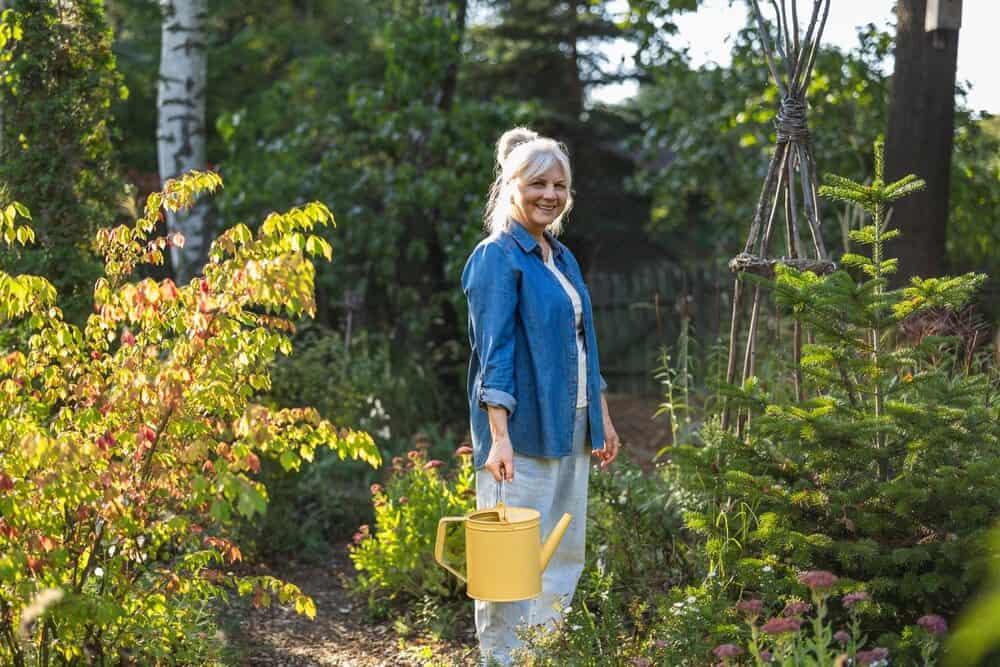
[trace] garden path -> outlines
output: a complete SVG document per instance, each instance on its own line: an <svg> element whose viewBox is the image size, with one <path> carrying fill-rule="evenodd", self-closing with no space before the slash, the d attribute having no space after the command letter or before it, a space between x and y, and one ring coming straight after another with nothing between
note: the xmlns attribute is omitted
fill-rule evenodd
<svg viewBox="0 0 1000 667"><path fill-rule="evenodd" d="M417 637L402 637L390 621L372 623L365 613L364 602L349 591L347 583L353 572L352 564L347 556L346 545L335 547L333 557L327 566L305 565L290 560L277 565L273 574L294 583L314 599L317 609L316 619L312 621L283 608L246 609L230 629L231 639L242 651L241 665L245 667L327 667L473 667L476 654L473 628L468 628L458 640L440 641ZM669 441L670 431L667 417L652 418L660 401L655 397L639 397L624 395L609 395L609 407L630 460L648 470L652 468L652 458Z"/></svg>

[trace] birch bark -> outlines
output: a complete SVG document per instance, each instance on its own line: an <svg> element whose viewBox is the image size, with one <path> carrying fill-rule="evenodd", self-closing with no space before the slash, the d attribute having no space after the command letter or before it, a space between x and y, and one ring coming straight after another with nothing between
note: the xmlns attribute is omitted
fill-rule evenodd
<svg viewBox="0 0 1000 667"><path fill-rule="evenodd" d="M207 0L160 0L163 15L160 71L158 86L158 126L157 131L159 176L162 182L193 169L204 170L206 166L205 145L205 100L207 69L206 37L204 27ZM169 232L179 232L186 238L183 247L171 246L171 262L175 279L180 284L186 283L201 270L206 259L208 246L207 203L201 202L187 213L167 215L167 224Z"/></svg>

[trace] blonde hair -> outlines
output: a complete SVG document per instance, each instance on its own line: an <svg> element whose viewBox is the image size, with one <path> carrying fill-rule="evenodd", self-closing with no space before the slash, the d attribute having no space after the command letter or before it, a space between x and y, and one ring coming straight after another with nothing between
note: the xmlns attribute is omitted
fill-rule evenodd
<svg viewBox="0 0 1000 667"><path fill-rule="evenodd" d="M529 180L543 173L556 163L561 165L566 178L567 196L565 207L558 217L547 227L547 231L557 236L561 233L563 220L572 208L572 174L566 149L563 144L524 127L516 127L504 133L497 142L496 161L496 177L490 188L484 215L484 225L490 236L509 230L514 182L518 178Z"/></svg>

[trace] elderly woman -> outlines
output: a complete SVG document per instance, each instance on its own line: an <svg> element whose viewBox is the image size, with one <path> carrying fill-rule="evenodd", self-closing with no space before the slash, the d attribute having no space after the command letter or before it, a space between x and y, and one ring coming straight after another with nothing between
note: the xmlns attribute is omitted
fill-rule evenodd
<svg viewBox="0 0 1000 667"><path fill-rule="evenodd" d="M606 385L600 374L591 303L577 261L567 247L556 239L572 204L570 163L563 146L524 127L507 131L497 143L498 176L491 189L484 220L489 234L473 251L463 271L462 284L468 301L471 354L468 382L478 507L495 506L499 483L505 482L507 504L539 510L543 536L566 511L574 519L544 574L541 595L534 600L506 603L475 601L476 627L484 663L491 660L510 665L512 651L521 644L515 632L518 625L540 625L555 620L572 598L584 565L588 473L591 454L605 467L615 460L620 446L603 393Z"/></svg>

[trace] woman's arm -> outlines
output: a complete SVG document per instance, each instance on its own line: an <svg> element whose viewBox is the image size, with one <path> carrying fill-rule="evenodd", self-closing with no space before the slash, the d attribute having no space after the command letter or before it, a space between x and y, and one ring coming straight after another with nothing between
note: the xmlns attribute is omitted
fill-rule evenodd
<svg viewBox="0 0 1000 667"><path fill-rule="evenodd" d="M605 392L601 391L601 395L604 435L604 445L603 449L593 450L593 455L601 461L600 466L603 468L608 466L616 459L620 446L620 440L612 422L607 401Z"/></svg>
<svg viewBox="0 0 1000 667"><path fill-rule="evenodd" d="M514 331L518 298L517 277L504 248L496 244L486 243L477 247L466 266L462 276L463 290L467 297L474 342L480 362L479 393L475 400L488 414L492 442L486 465L497 481L513 479L513 451L508 432L508 418L516 411L517 401L514 380Z"/></svg>
<svg viewBox="0 0 1000 667"><path fill-rule="evenodd" d="M513 450L508 431L508 414L505 408L491 405L487 407L488 411L492 443L491 448L485 466L493 475L496 481L512 481L514 477Z"/></svg>

